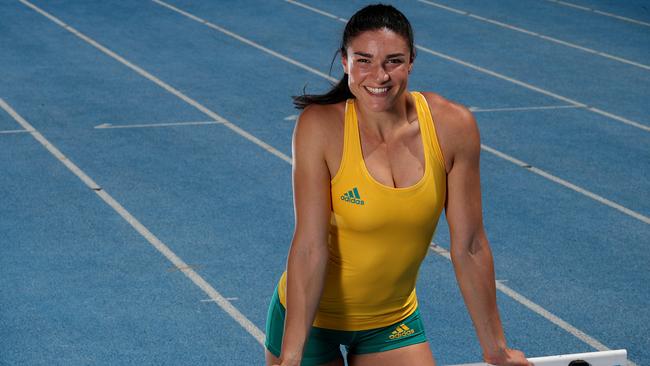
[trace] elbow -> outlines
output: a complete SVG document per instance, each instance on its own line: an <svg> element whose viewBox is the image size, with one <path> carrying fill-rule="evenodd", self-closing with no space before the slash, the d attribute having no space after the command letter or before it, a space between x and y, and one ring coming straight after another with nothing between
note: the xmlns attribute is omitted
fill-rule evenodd
<svg viewBox="0 0 650 366"><path fill-rule="evenodd" d="M292 242L289 254L289 262L296 262L302 264L306 264L310 267L315 266L319 267L326 262L328 255L327 241L320 238L309 238L296 236Z"/></svg>
<svg viewBox="0 0 650 366"><path fill-rule="evenodd" d="M451 258L453 262L476 258L487 255L491 256L489 244L485 234L482 230L475 234L464 238L460 238L456 240L452 237L450 250Z"/></svg>

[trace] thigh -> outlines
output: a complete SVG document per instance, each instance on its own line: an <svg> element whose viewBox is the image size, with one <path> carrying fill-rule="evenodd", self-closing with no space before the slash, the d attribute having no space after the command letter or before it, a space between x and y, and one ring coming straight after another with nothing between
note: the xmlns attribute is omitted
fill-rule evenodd
<svg viewBox="0 0 650 366"><path fill-rule="evenodd" d="M266 364L267 366L271 366L280 365L280 359L267 350L266 351ZM338 357L338 358L330 362L329 362L322 364L317 365L319 366L345 366L344 361L342 357Z"/></svg>
<svg viewBox="0 0 650 366"><path fill-rule="evenodd" d="M435 366L435 362L428 343L424 342L408 346L387 351L373 353L359 354L348 354L348 364L351 366L380 366L403 365Z"/></svg>
<svg viewBox="0 0 650 366"><path fill-rule="evenodd" d="M312 328L304 349L302 366L336 366L343 365L343 361L340 350L339 345L340 332L316 328ZM279 358L281 350L283 336L286 311L280 302L276 292L271 301L268 313L266 327L265 355L267 365L279 364Z"/></svg>
<svg viewBox="0 0 650 366"><path fill-rule="evenodd" d="M280 359L267 350L266 351L266 365L269 366L280 365ZM319 366L343 366L345 365L344 361L342 357L338 357L338 358L330 362L329 362L322 364L317 365Z"/></svg>
<svg viewBox="0 0 650 366"><path fill-rule="evenodd" d="M405 319L389 326L358 332L353 341L348 348L348 359L351 365L389 365L394 364L435 365L427 340L423 323L418 308L412 314Z"/></svg>

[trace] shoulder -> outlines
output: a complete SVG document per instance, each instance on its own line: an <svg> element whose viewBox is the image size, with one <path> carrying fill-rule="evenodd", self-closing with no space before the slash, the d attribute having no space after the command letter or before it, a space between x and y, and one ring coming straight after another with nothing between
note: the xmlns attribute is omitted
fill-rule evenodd
<svg viewBox="0 0 650 366"><path fill-rule="evenodd" d="M444 154L452 164L455 157L462 153L477 154L480 152L480 137L478 128L475 117L468 108L460 104L447 99L435 93L427 92L421 93L427 101L434 121L440 144Z"/></svg>
<svg viewBox="0 0 650 366"><path fill-rule="evenodd" d="M299 128L311 131L319 131L323 132L328 130L328 124L330 126L338 120L343 118L345 107L345 102L326 105L321 105L313 104L306 107L300 114L298 118L296 127Z"/></svg>
<svg viewBox="0 0 650 366"><path fill-rule="evenodd" d="M326 148L332 141L336 141L338 136L343 133L345 102L328 105L319 105L313 104L305 108L298 117L294 131L293 141L294 145L294 150L303 147L313 152L317 151L324 152Z"/></svg>
<svg viewBox="0 0 650 366"><path fill-rule="evenodd" d="M437 94L430 92L423 92L422 94L428 102L433 118L437 121L444 125L444 128L449 129L455 133L471 132L477 128L476 121L470 110L466 107L460 104L445 98Z"/></svg>

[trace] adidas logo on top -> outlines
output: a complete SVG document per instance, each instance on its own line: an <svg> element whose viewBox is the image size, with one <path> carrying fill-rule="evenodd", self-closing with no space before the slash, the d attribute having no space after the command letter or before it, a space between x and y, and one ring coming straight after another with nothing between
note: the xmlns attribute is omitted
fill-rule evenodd
<svg viewBox="0 0 650 366"><path fill-rule="evenodd" d="M357 187L354 187L353 189L347 192L339 198L344 201L354 204L360 205L364 205L365 202L362 200L358 191Z"/></svg>
<svg viewBox="0 0 650 366"><path fill-rule="evenodd" d="M393 331L389 337L391 339L395 339L407 336L414 334L415 330L410 328L404 324L400 324L402 325L397 326L395 330Z"/></svg>

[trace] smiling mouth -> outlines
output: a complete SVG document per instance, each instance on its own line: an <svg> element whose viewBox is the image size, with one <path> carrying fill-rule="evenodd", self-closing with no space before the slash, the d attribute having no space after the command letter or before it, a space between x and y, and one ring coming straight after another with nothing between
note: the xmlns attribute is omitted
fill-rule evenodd
<svg viewBox="0 0 650 366"><path fill-rule="evenodd" d="M385 95L390 88L390 87L375 88L366 86L364 87L370 94L375 95Z"/></svg>

